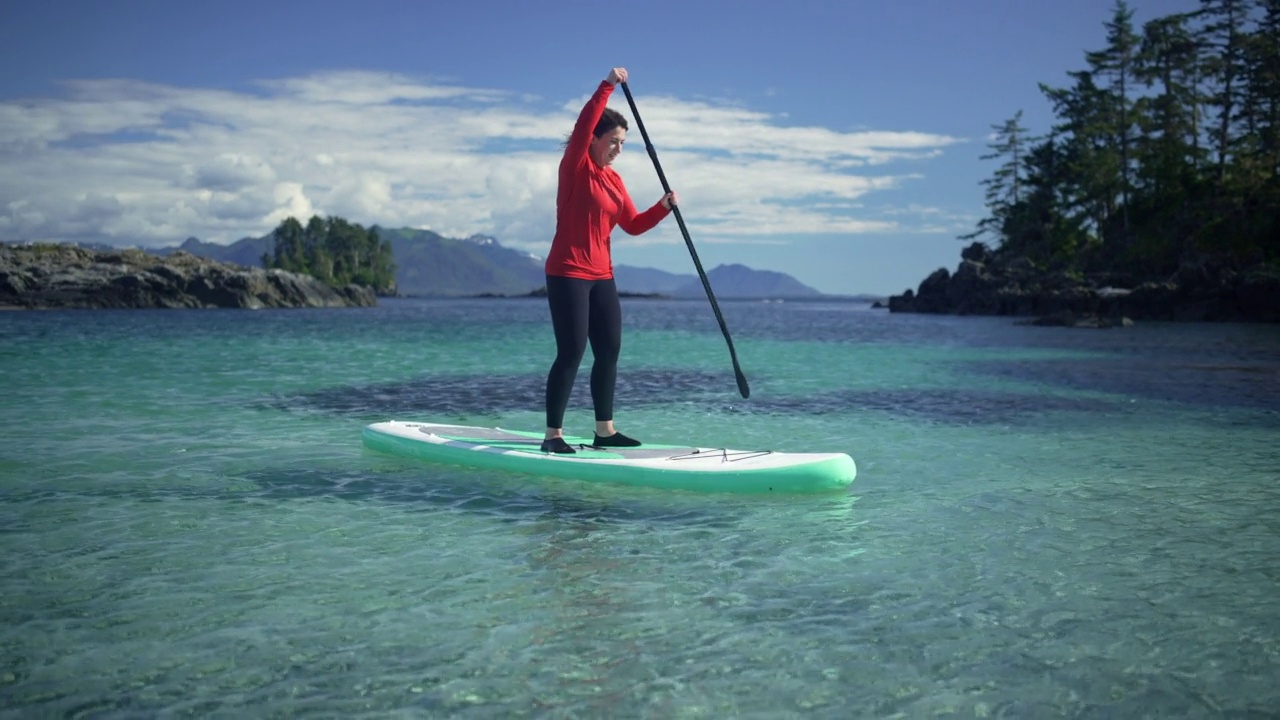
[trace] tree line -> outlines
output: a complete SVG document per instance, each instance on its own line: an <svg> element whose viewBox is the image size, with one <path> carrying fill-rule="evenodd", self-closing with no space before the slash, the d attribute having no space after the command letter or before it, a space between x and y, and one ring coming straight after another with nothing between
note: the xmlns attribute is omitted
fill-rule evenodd
<svg viewBox="0 0 1280 720"><path fill-rule="evenodd" d="M981 157L1001 163L984 183L988 214L964 240L994 236L1001 254L1030 258L1038 267L1073 272L1116 272L1139 277L1161 276L1188 262L1235 269L1280 260L1280 0L1202 0L1196 11L1159 17L1135 29L1132 9L1118 0L1106 28L1106 47L1085 53L1086 68L1068 73L1069 87L1039 86L1052 107L1056 120L1048 132L1033 137L1021 123L1021 111L994 129L991 152Z"/></svg>
<svg viewBox="0 0 1280 720"><path fill-rule="evenodd" d="M286 218L273 232L274 250L261 258L264 266L312 275L332 285L356 284L369 287L378 292L392 290L395 286L395 266L390 242L381 239L376 228L368 229L339 217L322 218L313 215L305 227L294 217Z"/></svg>

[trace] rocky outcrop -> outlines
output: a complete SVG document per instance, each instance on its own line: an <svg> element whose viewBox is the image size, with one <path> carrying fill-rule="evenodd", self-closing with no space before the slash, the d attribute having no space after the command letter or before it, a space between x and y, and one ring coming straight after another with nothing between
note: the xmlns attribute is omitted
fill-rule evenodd
<svg viewBox="0 0 1280 720"><path fill-rule="evenodd" d="M1081 275L1040 271L1026 258L1003 259L978 242L965 248L955 274L942 267L928 276L916 290L889 298L889 311L944 314L1027 316L1037 318L1034 324L1082 327L1112 327L1126 324L1125 320L1280 322L1280 268L1263 264L1239 271L1202 264L1186 264L1169 278L1141 281L1112 274Z"/></svg>
<svg viewBox="0 0 1280 720"><path fill-rule="evenodd" d="M71 245L35 244L27 245L0 245L0 307L36 308L232 308L363 307L376 305L376 297L370 289L353 285L335 288L309 276L284 271L252 268L210 260L179 251L162 258L136 249L98 251Z"/></svg>

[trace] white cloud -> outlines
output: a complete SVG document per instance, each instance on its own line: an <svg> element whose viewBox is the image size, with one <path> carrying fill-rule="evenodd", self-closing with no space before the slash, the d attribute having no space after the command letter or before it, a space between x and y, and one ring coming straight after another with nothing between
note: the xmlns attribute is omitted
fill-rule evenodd
<svg viewBox="0 0 1280 720"><path fill-rule="evenodd" d="M315 213L312 203L305 193L302 184L289 182L276 184L272 193L275 208L262 219L268 225L273 227L291 216L298 218L305 223L307 218Z"/></svg>
<svg viewBox="0 0 1280 720"><path fill-rule="evenodd" d="M176 87L126 80L89 80L66 83L63 96L0 102L0 240L55 238L153 246L174 244L191 235L219 243L266 233L287 216L338 215L363 224L427 227L448 235L490 234L513 246L544 252L554 230L554 202L559 146L585 96L549 109L535 99L492 90L449 86L386 73L342 72L263 82L252 92ZM689 227L709 241L777 242L773 236L809 233L853 233L892 230L900 220L881 212L870 215L860 198L918 180L922 166L957 139L915 132L851 131L782 125L784 118L726 103L655 97L644 100L643 119L685 208L697 208ZM617 163L638 206L647 207L662 194L633 117L627 150ZM649 242L680 242L678 230L664 226L643 239ZM631 116L620 92L611 104Z"/></svg>

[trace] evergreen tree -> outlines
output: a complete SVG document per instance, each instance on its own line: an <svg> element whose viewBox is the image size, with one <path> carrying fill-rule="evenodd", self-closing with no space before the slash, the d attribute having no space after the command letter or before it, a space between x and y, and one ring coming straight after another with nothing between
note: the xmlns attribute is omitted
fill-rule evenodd
<svg viewBox="0 0 1280 720"><path fill-rule="evenodd" d="M1205 70L1202 47L1195 39L1188 14L1177 14L1151 20L1144 25L1135 73L1138 80L1153 93L1139 99L1137 107L1142 132L1136 143L1136 194L1131 209L1137 217L1136 242L1137 265L1143 272L1156 274L1172 272L1182 258L1193 254L1199 214L1198 199L1202 193L1202 177L1208 157L1201 141L1201 121L1205 101L1198 87Z"/></svg>
<svg viewBox="0 0 1280 720"><path fill-rule="evenodd" d="M1124 0L1117 0L1112 19L1105 24L1107 31L1107 47L1101 51L1085 53L1094 77L1109 78L1107 89L1109 98L1102 108L1111 115L1102 119L1111 135L1109 141L1111 151L1118 154L1119 187L1122 228L1127 234L1129 227L1127 211L1131 186L1131 147L1135 122L1133 94L1139 41L1132 24L1133 13Z"/></svg>
<svg viewBox="0 0 1280 720"><path fill-rule="evenodd" d="M1105 49L1085 54L1086 69L1067 72L1074 84L1061 88L1040 85L1056 116L1047 139L1030 146L1018 115L998 127L988 158L1001 161L991 178L983 182L989 214L965 240L984 234L997 234L1001 252L1025 256L1041 267L1125 273L1131 277L1162 278L1186 262L1238 267L1261 260L1280 260L1280 0L1202 0L1198 11L1155 18L1144 25L1140 36L1132 31L1132 11L1120 0L1107 24Z"/></svg>
<svg viewBox="0 0 1280 720"><path fill-rule="evenodd" d="M1247 46L1249 95L1257 99L1256 152L1258 156L1258 169L1272 185L1280 181L1280 0L1260 0L1262 15L1258 23L1256 32Z"/></svg>
<svg viewBox="0 0 1280 720"><path fill-rule="evenodd" d="M322 218L313 215L304 228L297 219L291 217L282 222L273 233L274 245L273 252L263 257L265 266L309 274L331 284L338 286L353 283L370 287L377 291L386 291L395 288L395 267L390 243L381 241L376 230L368 230L339 217Z"/></svg>
<svg viewBox="0 0 1280 720"><path fill-rule="evenodd" d="M1257 208L1253 225L1255 243L1264 257L1280 260L1280 0L1259 0L1261 16L1247 47L1249 96L1256 99L1253 141L1250 145L1253 161L1250 165L1250 176L1254 181L1250 200Z"/></svg>
<svg viewBox="0 0 1280 720"><path fill-rule="evenodd" d="M1074 171L1068 160L1066 146L1057 135L1052 135L1031 149L1026 159L1026 199L1015 211L1005 231L1017 252L1030 258L1037 267L1078 270L1085 259L1082 251L1094 244L1094 236L1086 229L1087 221L1064 210L1069 206L1068 189L1074 187L1068 176Z"/></svg>
<svg viewBox="0 0 1280 720"><path fill-rule="evenodd" d="M986 205L991 214L979 222L976 231L962 237L962 239L973 239L985 234L999 234L1003 232L1009 217L1022 200L1022 169L1027 141L1025 128L1021 126L1022 111L1020 110L1002 124L990 126L994 132L993 141L986 146L993 151L979 157L984 160L997 159L1003 161L991 178L980 183L986 188L985 197Z"/></svg>
<svg viewBox="0 0 1280 720"><path fill-rule="evenodd" d="M304 230L303 239L304 254L308 271L312 274L323 279L327 279L316 263L324 246L324 239L327 233L324 221L318 215L314 215L309 220Z"/></svg>
<svg viewBox="0 0 1280 720"><path fill-rule="evenodd" d="M1197 86L1204 67L1200 49L1189 27L1187 15L1174 15L1150 21L1145 25L1136 67L1136 77L1148 88L1156 88L1156 95L1142 99L1140 116L1145 118L1144 132L1139 139L1137 156L1141 183L1157 196L1168 190L1175 193L1189 183L1204 161L1200 140L1200 124L1203 102Z"/></svg>
<svg viewBox="0 0 1280 720"><path fill-rule="evenodd" d="M1100 239L1115 215L1119 195L1121 158L1116 145L1113 118L1117 116L1112 107L1113 97L1095 83L1093 73L1089 71L1076 71L1067 73L1077 82L1071 89L1056 89L1041 85L1042 90L1051 102L1060 122L1053 128L1061 153L1055 172L1059 195L1066 206L1062 209L1079 224Z"/></svg>
<svg viewBox="0 0 1280 720"><path fill-rule="evenodd" d="M1199 15L1204 24L1200 32L1200 41L1210 52L1208 81L1210 86L1208 104L1216 110L1215 124L1212 132L1213 144L1216 154L1217 182L1225 183L1229 164L1234 152L1237 138L1236 125L1240 119L1240 111L1244 101L1244 81L1247 71L1245 63L1247 0L1202 0Z"/></svg>
<svg viewBox="0 0 1280 720"><path fill-rule="evenodd" d="M296 218L289 217L278 226L274 233L274 262L264 264L269 267L275 267L303 273L308 272L304 242L304 232L303 228Z"/></svg>

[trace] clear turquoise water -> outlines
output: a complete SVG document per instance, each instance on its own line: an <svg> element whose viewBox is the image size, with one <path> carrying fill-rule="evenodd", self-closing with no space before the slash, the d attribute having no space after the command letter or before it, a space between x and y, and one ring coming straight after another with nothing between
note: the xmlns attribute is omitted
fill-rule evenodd
<svg viewBox="0 0 1280 720"><path fill-rule="evenodd" d="M1021 327L1006 319L896 316L845 303L723 303L753 394L738 398L723 341L705 302L628 301L617 423L638 438L802 451L845 450L860 466L851 493L812 497L732 497L626 489L420 465L363 451L358 434L365 423L393 417L539 429L542 379L553 350L544 304L534 300L389 300L374 310L0 312L0 579L0 716L653 717L1273 717L1280 699L1280 327L1148 324L1110 332ZM590 430L588 398L576 394L566 427Z"/></svg>

